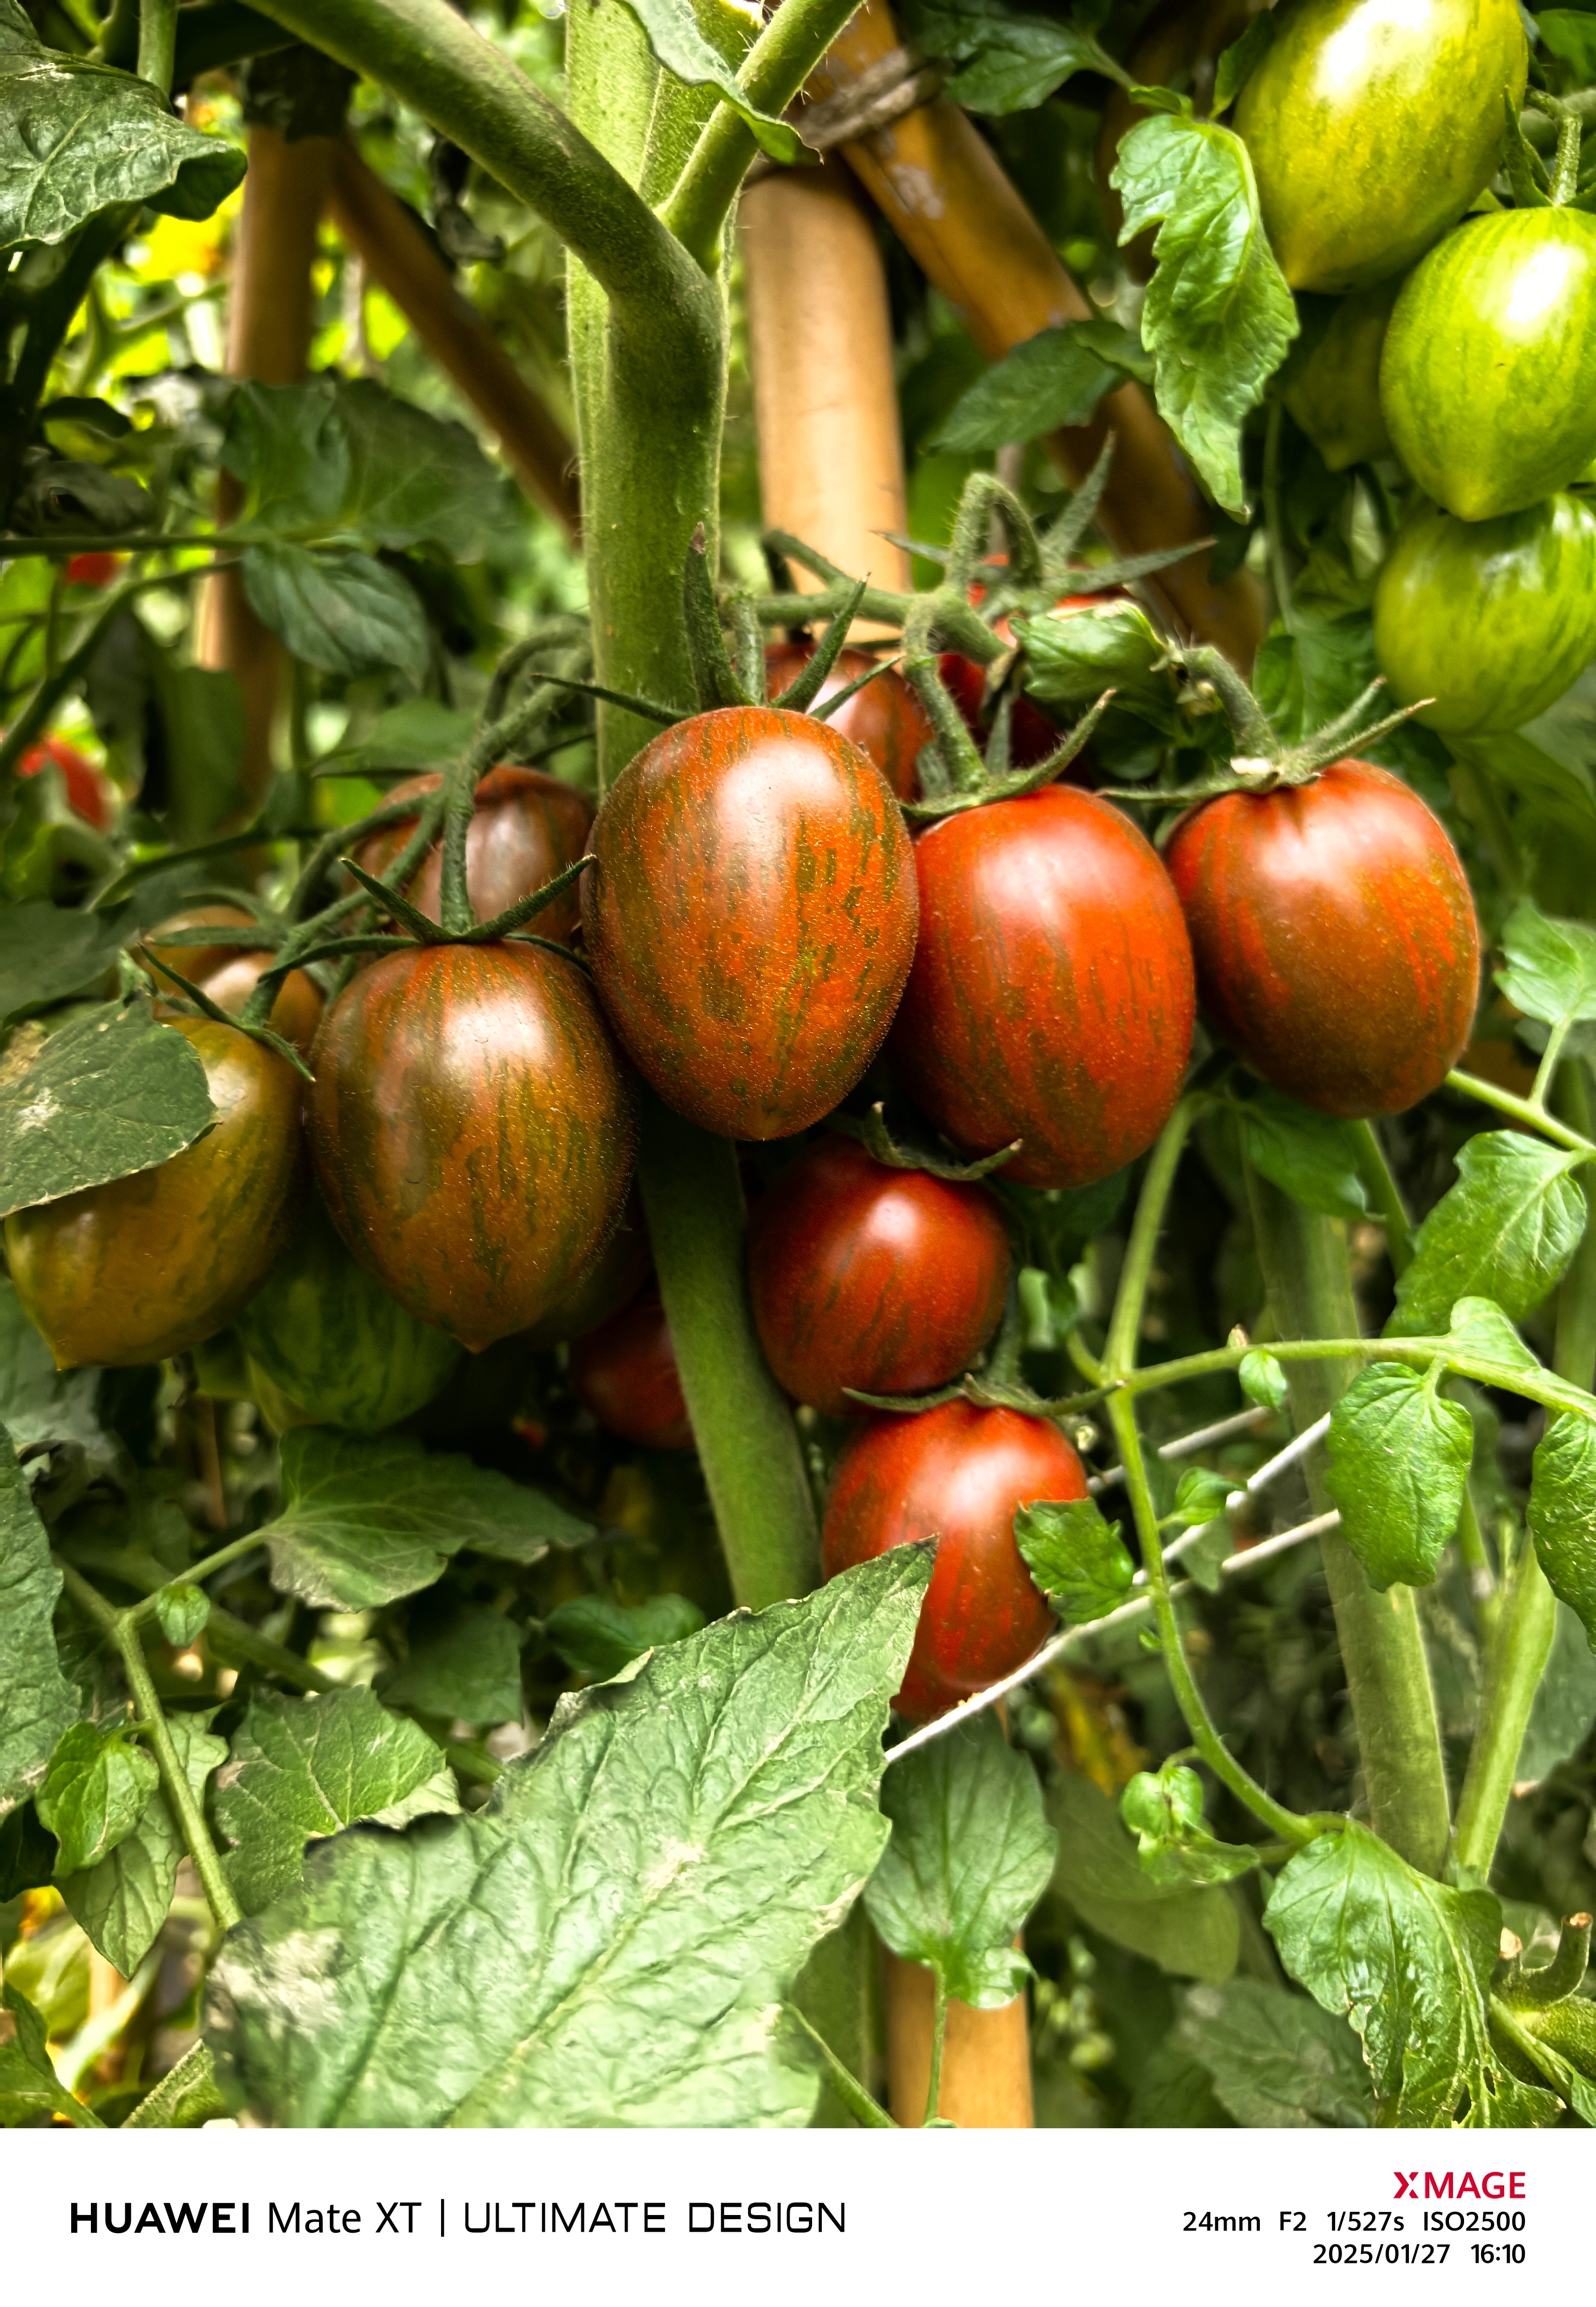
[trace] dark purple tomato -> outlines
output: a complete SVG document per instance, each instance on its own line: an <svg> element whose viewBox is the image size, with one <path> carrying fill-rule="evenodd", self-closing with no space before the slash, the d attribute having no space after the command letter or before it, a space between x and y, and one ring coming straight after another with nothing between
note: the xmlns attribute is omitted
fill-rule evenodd
<svg viewBox="0 0 1596 2307"><path fill-rule="evenodd" d="M698 716L656 736L622 772L599 813L580 901L586 946L604 1006L624 1047L665 1103L708 1131L759 1141L795 1134L828 1112L862 1076L883 1041L913 958L917 912L913 853L896 801L881 775L854 744L815 719L768 708L730 708Z"/></svg>
<svg viewBox="0 0 1596 2307"><path fill-rule="evenodd" d="M828 719L828 725L859 747L876 766L901 801L915 797L917 755L932 736L931 725L913 689L895 668L883 671ZM788 642L766 648L767 692L773 695L793 683L814 654L812 642ZM821 704L864 673L878 661L867 651L844 648L819 690L813 705Z"/></svg>
<svg viewBox="0 0 1596 2307"><path fill-rule="evenodd" d="M1081 790L1056 785L943 819L915 843L922 922L913 970L889 1040L893 1067L930 1118L959 1143L982 1154L1022 1139L1005 1177L1031 1187L1077 1187L1120 1170L1152 1144L1178 1100L1189 1055L1194 1012L1192 959L1176 895L1154 850L1118 809Z"/></svg>
<svg viewBox="0 0 1596 2307"><path fill-rule="evenodd" d="M756 1323L768 1360L780 1383L794 1398L836 1416L860 1413L843 1389L881 1394L928 1392L961 1373L990 1337L1002 1313L1009 1270L1008 1238L996 1203L982 1188L884 1166L845 1136L828 1136L802 1154L752 1207L750 1239L750 1276Z"/></svg>
<svg viewBox="0 0 1596 2307"><path fill-rule="evenodd" d="M578 1341L571 1348L570 1374L573 1389L581 1403L609 1433L641 1447L687 1451L694 1446L692 1430L682 1389L666 1318L658 1292L651 1288L620 1313Z"/></svg>
<svg viewBox="0 0 1596 2307"><path fill-rule="evenodd" d="M838 1462L824 1521L821 1569L828 1579L910 1540L937 1538L936 1558L897 1711L912 1722L930 1720L1024 1664L1045 1639L1053 1623L1049 1607L1030 1576L1013 1537L1013 1517L1021 1505L1085 1497L1085 1476L1075 1450L1052 1423L1004 1409L980 1409L958 1400L919 1414L878 1416L851 1442Z"/></svg>
<svg viewBox="0 0 1596 2307"><path fill-rule="evenodd" d="M354 978L329 1012L315 1047L308 1116L316 1169L330 1212L348 1244L408 1311L478 1351L540 1320L593 1261L617 1223L631 1182L636 1099L580 966L535 945L435 946L385 956Z"/></svg>
<svg viewBox="0 0 1596 2307"><path fill-rule="evenodd" d="M593 808L584 796L557 778L533 768L502 766L492 769L476 788L473 818L467 836L467 887L478 921L490 921L539 888L584 853L593 820ZM352 853L366 872L379 875L399 853L414 832L414 819L369 836ZM403 893L433 919L440 917L442 839L434 844ZM538 935L570 943L578 924L578 895L571 889L527 925ZM421 798L439 786L442 773L431 771L394 787L390 802Z"/></svg>
<svg viewBox="0 0 1596 2307"><path fill-rule="evenodd" d="M1445 828L1409 786L1379 768L1350 759L1334 765L1309 785L1263 794L1231 793L1198 805L1178 824L1165 854L1190 931L1202 1004L1220 1035L1278 1090L1326 1113L1352 1119L1405 1111L1438 1085L1463 1050L1473 1022L1479 983L1479 931L1467 879Z"/></svg>

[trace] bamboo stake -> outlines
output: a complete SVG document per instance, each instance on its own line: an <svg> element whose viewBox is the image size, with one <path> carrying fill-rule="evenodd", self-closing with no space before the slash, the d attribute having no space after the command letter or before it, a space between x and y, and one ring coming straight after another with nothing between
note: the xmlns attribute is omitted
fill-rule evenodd
<svg viewBox="0 0 1596 2307"><path fill-rule="evenodd" d="M1092 307L1062 266L989 146L960 107L940 98L844 150L847 160L926 275L953 303L982 352L993 360L1045 329L1092 315ZM1116 551L1127 555L1211 535L1214 519L1171 438L1140 387L1129 382L1104 399L1092 425L1057 431L1045 442L1047 452L1072 486L1084 478L1111 429L1117 450L1098 520ZM1261 594L1245 571L1215 587L1207 577L1208 553L1199 552L1154 579L1171 613L1194 638L1216 645L1246 671L1265 630ZM836 94L898 46L899 36L886 0L870 0L832 48L811 85L818 94Z"/></svg>
<svg viewBox="0 0 1596 2307"><path fill-rule="evenodd" d="M764 520L810 543L839 566L883 587L907 591L912 584L908 556L879 532L903 533L906 524L904 472L885 274L872 225L846 168L831 159L814 169L773 171L748 187L740 213ZM814 589L822 582L808 571L794 570L800 589ZM854 630L874 635L886 629L860 622Z"/></svg>
<svg viewBox="0 0 1596 2307"><path fill-rule="evenodd" d="M248 170L235 247L227 369L232 377L279 384L297 382L305 372L312 325L311 271L333 152L332 140L311 136L287 143L277 131L255 124L248 132ZM207 579L199 622L195 656L202 665L233 672L244 694L243 818L253 816L271 777L271 732L287 653L250 610L236 568ZM219 476L216 513L221 525L236 518L242 501L241 485L224 470Z"/></svg>
<svg viewBox="0 0 1596 2307"><path fill-rule="evenodd" d="M405 209L365 162L351 141L341 140L333 146L328 212L340 236L407 319L424 346L495 436L523 491L543 507L574 540L579 512L573 445L553 416L532 391L484 318L464 296Z"/></svg>
<svg viewBox="0 0 1596 2307"><path fill-rule="evenodd" d="M940 2115L961 2128L1029 2128L1034 2125L1025 1995L1022 1994L995 2011L977 2010L954 2000L948 2003L940 2098ZM930 2076L933 1998L932 1973L927 1967L886 1955L885 2001L889 2108L896 2121L906 2127L919 2125L924 2116Z"/></svg>

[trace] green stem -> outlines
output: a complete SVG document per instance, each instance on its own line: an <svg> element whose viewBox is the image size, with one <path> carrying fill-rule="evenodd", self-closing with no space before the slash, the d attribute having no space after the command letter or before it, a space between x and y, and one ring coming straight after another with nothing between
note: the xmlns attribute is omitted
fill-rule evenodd
<svg viewBox="0 0 1596 2307"><path fill-rule="evenodd" d="M177 0L141 0L136 74L159 90L164 96L170 96L174 76Z"/></svg>
<svg viewBox="0 0 1596 2307"><path fill-rule="evenodd" d="M1566 1148L1596 1159L1596 1145L1588 1136L1560 1122L1541 1105L1519 1097L1492 1083L1454 1069L1445 1077L1448 1087L1493 1107Z"/></svg>
<svg viewBox="0 0 1596 2307"><path fill-rule="evenodd" d="M1348 1336L1309 1339L1274 1338L1267 1344L1271 1356L1287 1364L1394 1359L1427 1372L1438 1358L1454 1373L1491 1387L1498 1387L1552 1410L1571 1410L1586 1416L1596 1416L1596 1405L1588 1393L1566 1383L1549 1371L1492 1362L1461 1349L1449 1337L1406 1338ZM1250 1347L1225 1346L1141 1368L1120 1378L1117 1389L1136 1395L1237 1368ZM1051 1407L1072 1411L1091 1407L1092 1396L1072 1396ZM1344 1378L1334 1387L1332 1398L1344 1387Z"/></svg>
<svg viewBox="0 0 1596 2307"><path fill-rule="evenodd" d="M1155 1146L1144 1178L1102 1359L1104 1378L1111 1383L1128 1376L1135 1368L1142 1315L1158 1240L1185 1142L1201 1110L1201 1097L1187 1097L1178 1104Z"/></svg>
<svg viewBox="0 0 1596 2307"><path fill-rule="evenodd" d="M1387 1253L1394 1274L1399 1278L1412 1260L1412 1222L1398 1186L1372 1122L1366 1119L1351 1125L1357 1142L1358 1171L1374 1213L1385 1231Z"/></svg>
<svg viewBox="0 0 1596 2307"><path fill-rule="evenodd" d="M337 1686L331 1678L304 1658L275 1642L228 1611L213 1603L206 1630L207 1642L213 1653L227 1662L236 1658L308 1693L326 1693Z"/></svg>
<svg viewBox="0 0 1596 2307"><path fill-rule="evenodd" d="M1277 391L1270 396L1266 420L1262 493L1269 570L1278 613L1289 634L1294 630L1294 613L1289 561L1282 516L1280 480L1280 440L1284 406Z"/></svg>
<svg viewBox="0 0 1596 2307"><path fill-rule="evenodd" d="M1340 1532L1326 1531L1320 1545L1354 1717L1374 1831L1419 1870L1436 1875L1444 1863L1451 1829L1438 1726L1412 1591L1400 1584L1377 1594ZM1354 1334L1359 1325L1343 1230L1336 1222L1305 1210L1248 1168L1247 1179L1257 1248L1281 1341ZM1332 1410L1347 1383L1338 1361L1315 1359L1291 1366L1291 1406L1299 1429ZM1332 1506L1317 1459L1309 1465L1309 1486L1317 1512Z"/></svg>
<svg viewBox="0 0 1596 2307"><path fill-rule="evenodd" d="M742 1197L734 1146L694 1128L646 1094L639 1177L659 1282L682 1386L738 1603L755 1609L810 1591L818 1571L818 1545L812 1502L792 1417L758 1345L746 1282Z"/></svg>
<svg viewBox="0 0 1596 2307"><path fill-rule="evenodd" d="M842 2103L863 2127L887 2129L900 2127L862 2086L794 2003L783 2005L785 2015L800 2029L818 2055L830 2087Z"/></svg>
<svg viewBox="0 0 1596 2307"><path fill-rule="evenodd" d="M253 1533L220 1548L197 1563L178 1580L167 1581L167 1585L181 1583L198 1585L226 1565L260 1547L262 1540ZM156 1616L161 1593L167 1591L166 1585L156 1590L124 1614L130 1625L142 1625Z"/></svg>
<svg viewBox="0 0 1596 2307"><path fill-rule="evenodd" d="M923 2124L930 2124L939 2117L942 2068L946 2039L948 1998L944 1975L940 1966L932 1966L933 1995L931 2039L927 2095Z"/></svg>

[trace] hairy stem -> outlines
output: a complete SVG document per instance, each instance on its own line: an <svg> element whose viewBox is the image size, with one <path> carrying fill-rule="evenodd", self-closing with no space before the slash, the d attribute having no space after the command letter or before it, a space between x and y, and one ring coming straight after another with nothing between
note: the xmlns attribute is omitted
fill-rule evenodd
<svg viewBox="0 0 1596 2307"><path fill-rule="evenodd" d="M1412 1591L1401 1584L1377 1594L1340 1532L1327 1531L1319 1541L1354 1715L1372 1823L1377 1832L1420 1871L1437 1874L1446 1858L1450 1817L1437 1720ZM1281 1340L1355 1334L1358 1320L1343 1231L1335 1221L1308 1212L1248 1168L1248 1187L1260 1260ZM1288 1361L1293 1412L1299 1430L1333 1409L1347 1381L1344 1368L1337 1361ZM1309 1472L1309 1491L1319 1512L1332 1505L1317 1463Z"/></svg>

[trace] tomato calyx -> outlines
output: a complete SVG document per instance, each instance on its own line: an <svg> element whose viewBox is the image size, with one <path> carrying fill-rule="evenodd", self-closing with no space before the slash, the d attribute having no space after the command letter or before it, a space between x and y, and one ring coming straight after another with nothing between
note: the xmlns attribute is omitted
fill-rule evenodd
<svg viewBox="0 0 1596 2307"><path fill-rule="evenodd" d="M1505 164L1516 208L1559 207L1572 205L1578 193L1583 120L1575 107L1545 90L1531 87L1525 90L1524 106L1553 121L1557 133L1555 155L1550 170L1525 135L1510 90L1504 90L1503 99L1506 120Z"/></svg>
<svg viewBox="0 0 1596 2307"><path fill-rule="evenodd" d="M888 1129L883 1102L877 1102L862 1121L840 1111L828 1117L827 1126L862 1145L872 1159L888 1168L925 1173L950 1183L974 1183L989 1176L1022 1151L1019 1138L985 1156L969 1161L958 1161L917 1147L905 1146L894 1140Z"/></svg>

